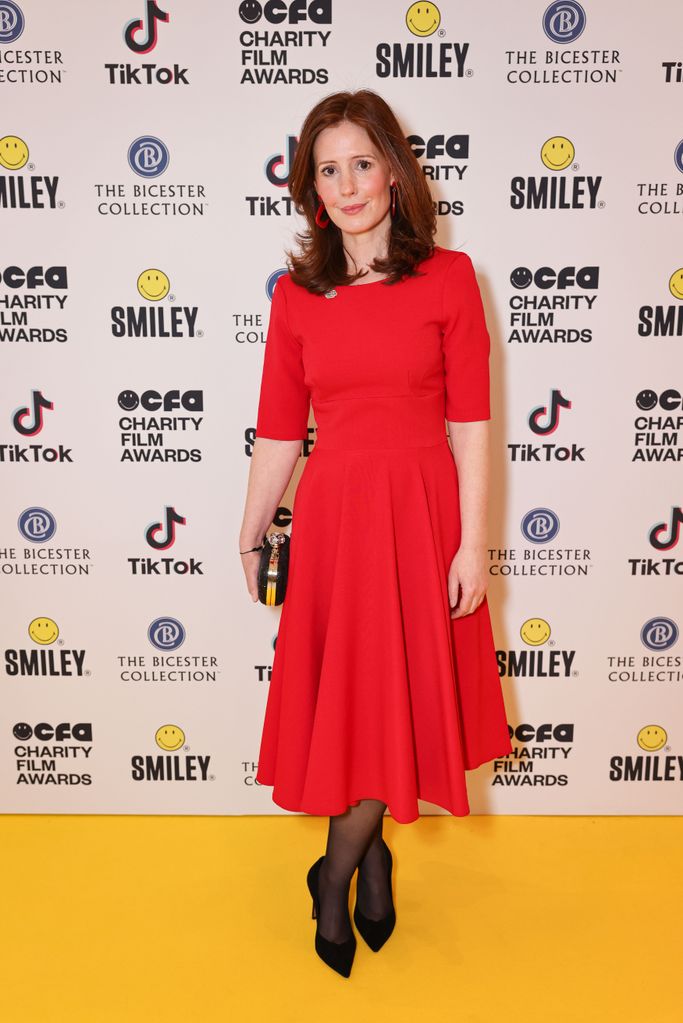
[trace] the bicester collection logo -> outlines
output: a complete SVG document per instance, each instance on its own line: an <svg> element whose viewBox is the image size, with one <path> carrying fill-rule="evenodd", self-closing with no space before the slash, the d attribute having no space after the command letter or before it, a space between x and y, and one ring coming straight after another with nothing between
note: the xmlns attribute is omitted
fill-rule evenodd
<svg viewBox="0 0 683 1023"><path fill-rule="evenodd" d="M32 5L34 17L32 27L30 48L20 49L13 46L20 39L26 27L26 17L21 7L13 0L0 0L0 84L23 85L42 85L53 86L62 84L64 71L62 51L42 48L37 45L35 29L41 27L41 12L38 5Z"/></svg>
<svg viewBox="0 0 683 1023"><path fill-rule="evenodd" d="M540 26L547 40L554 45L554 49L523 48L505 51L507 71L506 80L509 84L533 86L539 85L598 86L616 83L623 72L620 51L600 40L588 42L583 34L587 26L586 12L583 6L575 0L553 0L543 12ZM571 47L581 36L584 46L580 49Z"/></svg>

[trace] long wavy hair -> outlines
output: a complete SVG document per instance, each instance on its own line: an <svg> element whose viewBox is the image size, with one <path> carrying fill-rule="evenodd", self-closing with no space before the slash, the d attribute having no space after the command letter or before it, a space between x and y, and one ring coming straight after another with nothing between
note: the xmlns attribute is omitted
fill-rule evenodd
<svg viewBox="0 0 683 1023"><path fill-rule="evenodd" d="M341 230L331 221L324 230L314 222L318 206L313 149L316 138L322 130L345 121L354 123L366 130L373 144L388 163L396 183L396 214L392 217L387 257L375 259L371 266L374 271L386 274L386 285L397 283L405 276L416 276L418 264L433 253L436 222L432 198L422 170L391 108L378 94L370 90L339 92L324 98L307 115L301 130L289 177L289 190L297 212L305 217L309 229L294 234L301 252L286 252L291 276L294 282L319 295L338 285L349 285L366 274L359 272L351 275L347 271Z"/></svg>

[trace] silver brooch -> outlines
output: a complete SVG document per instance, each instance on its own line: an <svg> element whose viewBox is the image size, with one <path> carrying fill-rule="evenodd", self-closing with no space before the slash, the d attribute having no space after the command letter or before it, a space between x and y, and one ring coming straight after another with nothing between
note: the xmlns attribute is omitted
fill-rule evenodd
<svg viewBox="0 0 683 1023"><path fill-rule="evenodd" d="M323 294L327 299L331 299L337 297L337 293L335 289L330 290Z"/></svg>

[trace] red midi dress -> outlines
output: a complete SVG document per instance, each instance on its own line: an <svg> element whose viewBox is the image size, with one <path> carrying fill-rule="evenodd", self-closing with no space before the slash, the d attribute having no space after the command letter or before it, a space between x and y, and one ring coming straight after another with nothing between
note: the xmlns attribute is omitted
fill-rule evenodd
<svg viewBox="0 0 683 1023"><path fill-rule="evenodd" d="M256 781L273 787L272 801L286 810L335 816L366 797L382 800L397 823L410 823L419 817L418 797L462 817L470 812L464 772L512 751L486 597L473 613L452 620L446 579L461 536L457 467L447 438L446 421L489 420L489 335L472 261L466 253L439 247L417 266L420 274L390 286L380 281L334 288L334 296L315 295L282 274L274 290L266 342L255 436L286 440L307 439L310 402L318 430L298 484L292 508L289 577L281 614L263 725Z"/></svg>

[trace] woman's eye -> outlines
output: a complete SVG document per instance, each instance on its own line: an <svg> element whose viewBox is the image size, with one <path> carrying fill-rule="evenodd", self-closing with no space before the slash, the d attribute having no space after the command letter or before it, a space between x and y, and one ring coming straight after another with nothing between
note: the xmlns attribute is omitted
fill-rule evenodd
<svg viewBox="0 0 683 1023"><path fill-rule="evenodd" d="M325 173L328 171L333 171L333 168L331 167L324 167L322 171L323 175L327 176L331 176Z"/></svg>
<svg viewBox="0 0 683 1023"><path fill-rule="evenodd" d="M366 160L361 160L360 162L359 160L359 165L364 165L362 169L367 169L371 166L370 161Z"/></svg>

